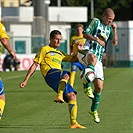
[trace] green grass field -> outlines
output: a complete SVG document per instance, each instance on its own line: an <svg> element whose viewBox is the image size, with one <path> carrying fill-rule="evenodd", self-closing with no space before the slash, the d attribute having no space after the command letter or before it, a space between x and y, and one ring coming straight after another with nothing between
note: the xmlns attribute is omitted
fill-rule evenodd
<svg viewBox="0 0 133 133"><path fill-rule="evenodd" d="M23 80L26 74L26 71L14 72L2 72L2 77L5 88L6 96L6 105L2 120L0 122L0 133L60 133L133 133L133 103L132 68L108 68L104 70L105 72L105 82L103 91L101 97L101 102L98 110L100 118L101 118L101 122L98 124L94 122L92 116L90 116L88 112L90 109L91 104L91 100L83 93L82 83L79 77L79 71L77 74L75 84L75 88L78 92L77 96L78 106L78 117L77 119L79 123L87 127L87 129L68 129L69 121L69 117L66 103L62 104L56 103L55 104L53 100L56 95L51 88L46 85L43 78L40 73L40 71L36 71L29 81L26 87L22 90L19 86L19 83Z"/></svg>

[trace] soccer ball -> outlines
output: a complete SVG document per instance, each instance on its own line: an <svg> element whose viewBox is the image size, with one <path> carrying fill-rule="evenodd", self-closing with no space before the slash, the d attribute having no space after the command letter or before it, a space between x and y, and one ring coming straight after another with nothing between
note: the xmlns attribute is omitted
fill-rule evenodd
<svg viewBox="0 0 133 133"><path fill-rule="evenodd" d="M84 83L89 83L94 81L95 77L95 73L92 69L88 68L87 68L82 71L81 72L80 77Z"/></svg>

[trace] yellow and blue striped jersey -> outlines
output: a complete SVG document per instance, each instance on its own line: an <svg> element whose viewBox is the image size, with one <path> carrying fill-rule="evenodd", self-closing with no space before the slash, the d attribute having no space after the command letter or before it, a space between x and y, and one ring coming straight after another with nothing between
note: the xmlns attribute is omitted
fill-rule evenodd
<svg viewBox="0 0 133 133"><path fill-rule="evenodd" d="M46 76L47 72L52 68L60 69L61 71L61 65L62 61L69 62L70 62L73 56L66 54L54 48L49 46L48 44L47 46L43 46L37 53L34 59L34 61L38 63L39 65L40 63L40 68L43 75Z"/></svg>

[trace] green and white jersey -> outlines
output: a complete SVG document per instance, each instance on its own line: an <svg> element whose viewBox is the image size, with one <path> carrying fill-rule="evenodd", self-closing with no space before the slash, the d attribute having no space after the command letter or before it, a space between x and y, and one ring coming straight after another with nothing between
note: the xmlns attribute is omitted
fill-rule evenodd
<svg viewBox="0 0 133 133"><path fill-rule="evenodd" d="M84 49L88 49L90 51L94 53L99 61L102 61L102 55L105 50L105 47L108 41L108 40L112 40L113 38L113 34L112 27L110 25L106 26L97 18L94 18L90 20L87 24L84 30L84 34L90 34L95 37L97 37L102 40L105 41L105 46L101 46L100 44L95 41L89 40L87 40L85 46L84 44Z"/></svg>

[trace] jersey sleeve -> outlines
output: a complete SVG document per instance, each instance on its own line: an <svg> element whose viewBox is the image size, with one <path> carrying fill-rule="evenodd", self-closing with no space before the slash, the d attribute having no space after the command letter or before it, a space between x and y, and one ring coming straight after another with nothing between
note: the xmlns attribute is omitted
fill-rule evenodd
<svg viewBox="0 0 133 133"><path fill-rule="evenodd" d="M44 47L43 47L40 49L39 50L36 54L34 60L36 63L40 64L44 58L46 53L46 51Z"/></svg>
<svg viewBox="0 0 133 133"><path fill-rule="evenodd" d="M99 19L95 18L94 18L89 21L84 29L83 33L86 34L92 34L96 28L94 27L97 27Z"/></svg>
<svg viewBox="0 0 133 133"><path fill-rule="evenodd" d="M0 24L0 39L5 38L9 39L9 37L6 32L4 25L1 23Z"/></svg>
<svg viewBox="0 0 133 133"><path fill-rule="evenodd" d="M63 54L63 58L62 61L65 62L71 62L71 59L74 57L71 55L69 55L63 52L60 52Z"/></svg>

